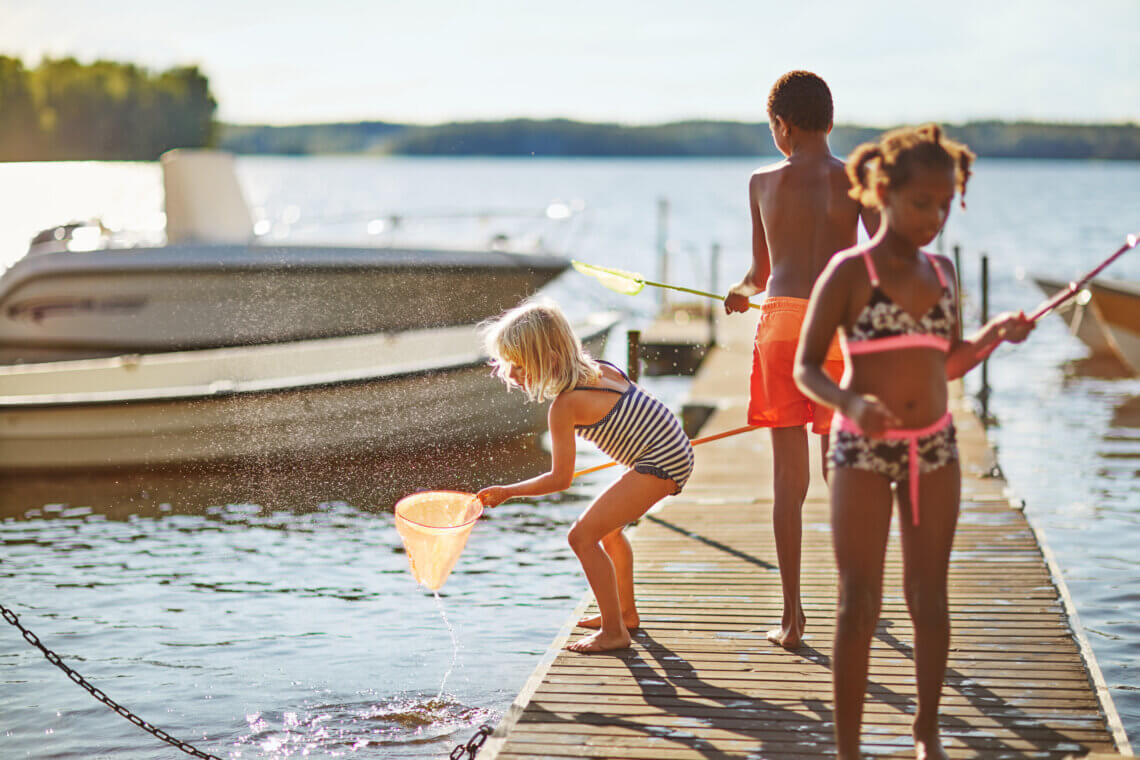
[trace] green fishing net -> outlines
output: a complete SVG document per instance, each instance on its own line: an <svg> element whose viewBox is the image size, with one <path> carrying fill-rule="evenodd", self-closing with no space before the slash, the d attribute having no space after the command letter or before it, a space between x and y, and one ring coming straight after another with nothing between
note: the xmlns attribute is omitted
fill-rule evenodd
<svg viewBox="0 0 1140 760"><path fill-rule="evenodd" d="M645 286L644 278L640 274L602 267L573 260L572 265L579 272L595 278L604 286L613 291L626 295L636 295L642 291Z"/></svg>

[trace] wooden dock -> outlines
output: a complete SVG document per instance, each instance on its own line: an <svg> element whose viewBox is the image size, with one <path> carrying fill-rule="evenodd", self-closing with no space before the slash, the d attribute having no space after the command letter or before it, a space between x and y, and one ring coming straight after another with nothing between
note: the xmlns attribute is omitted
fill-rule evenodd
<svg viewBox="0 0 1140 760"><path fill-rule="evenodd" d="M572 624L592 603L589 595L580 603L479 756L490 758L817 758L834 752L830 667L837 590L825 486L814 480L804 509L802 591L808 622L804 648L790 653L768 643L763 634L780 619L781 593L771 526L770 445L764 430L698 447L696 471L684 493L661 504L633 529L638 600L643 624L630 650L612 655L580 655L561 650L567 641L584 633ZM1055 758L1132 752L1047 547L1040 543L995 470L983 428L960 400L955 410L963 462L963 508L950 571L952 642L941 712L942 737L951 758ZM894 530L887 557L882 615L873 644L863 735L864 752L875 756L914 757L910 729L915 703L911 625L901 590L901 554ZM717 406L702 435L743 425L753 321L739 315L718 325L718 344L694 380L693 397Z"/></svg>

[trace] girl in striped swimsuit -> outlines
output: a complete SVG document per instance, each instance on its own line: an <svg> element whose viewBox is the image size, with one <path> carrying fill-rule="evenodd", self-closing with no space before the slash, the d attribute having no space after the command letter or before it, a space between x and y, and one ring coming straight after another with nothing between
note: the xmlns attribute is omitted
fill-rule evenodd
<svg viewBox="0 0 1140 760"><path fill-rule="evenodd" d="M693 448L675 416L659 401L637 386L618 367L587 355L559 307L550 301L530 301L502 315L487 326L485 340L495 374L510 387L519 387L535 402L552 399L548 413L552 452L551 471L523 482L485 487L476 496L489 508L513 497L543 495L566 489L573 481L576 435L592 442L629 470L603 493L583 512L569 532L568 541L581 562L601 615L579 621L582 626L599 630L567 646L572 651L591 653L626 648L631 644L630 630L636 629L640 622L634 599L632 548L621 530L666 496L680 492L693 468Z"/></svg>

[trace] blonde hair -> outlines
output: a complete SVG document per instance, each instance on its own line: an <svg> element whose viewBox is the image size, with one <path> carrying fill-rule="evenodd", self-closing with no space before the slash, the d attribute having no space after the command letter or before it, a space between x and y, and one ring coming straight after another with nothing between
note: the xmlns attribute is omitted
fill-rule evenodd
<svg viewBox="0 0 1140 760"><path fill-rule="evenodd" d="M485 347L496 376L509 386L517 385L510 377L511 368L517 367L525 373L525 381L522 387L530 400L540 402L553 398L579 384L596 382L601 376L600 364L586 353L564 314L557 304L547 299L534 299L525 302L483 325Z"/></svg>

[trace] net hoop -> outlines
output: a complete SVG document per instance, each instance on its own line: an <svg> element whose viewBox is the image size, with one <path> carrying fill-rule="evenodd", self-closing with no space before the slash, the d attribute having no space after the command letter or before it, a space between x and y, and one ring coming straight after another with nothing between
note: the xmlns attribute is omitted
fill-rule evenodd
<svg viewBox="0 0 1140 760"><path fill-rule="evenodd" d="M474 524L483 515L484 509L482 503L477 500L474 494L459 491L447 490L424 490L401 498L394 507L395 516L402 521L415 526L432 530L456 530L465 528ZM470 520L464 523L449 525L430 525L413 520L400 513L400 505L407 501L423 495L424 494L451 494L469 497L478 504L478 509Z"/></svg>

